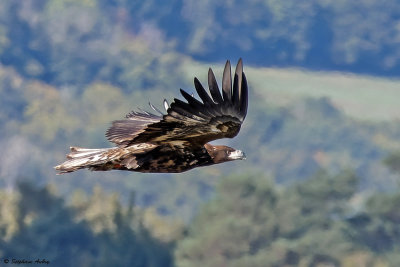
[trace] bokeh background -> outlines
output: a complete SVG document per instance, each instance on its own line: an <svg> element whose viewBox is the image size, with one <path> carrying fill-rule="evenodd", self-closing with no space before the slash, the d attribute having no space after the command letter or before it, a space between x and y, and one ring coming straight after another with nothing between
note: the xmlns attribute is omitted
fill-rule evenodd
<svg viewBox="0 0 400 267"><path fill-rule="evenodd" d="M263 0L241 1L153 0L141 1L119 0L1 0L0 8L0 266L7 260L47 260L54 266L400 266L400 2L396 0L377 1L371 0ZM192 93L194 75L206 84L208 67L212 66L220 82L223 65L228 58L234 64L242 56L250 90L250 102L248 115L240 133L235 139L216 142L233 146L246 152L248 160L197 169L181 174L144 174L114 171L105 173L84 171L57 177L53 167L63 161L70 145L94 148L111 146L103 135L113 119L119 119L137 107L146 108L148 100L161 108L163 98L170 100L178 96L180 87Z"/></svg>

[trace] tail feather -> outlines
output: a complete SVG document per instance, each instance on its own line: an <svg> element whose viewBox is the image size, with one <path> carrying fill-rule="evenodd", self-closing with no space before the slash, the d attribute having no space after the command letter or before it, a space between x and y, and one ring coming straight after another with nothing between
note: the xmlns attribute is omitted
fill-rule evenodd
<svg viewBox="0 0 400 267"><path fill-rule="evenodd" d="M92 149L76 147L70 147L70 153L66 156L68 160L55 167L59 174L73 172L80 169L86 168L97 171L105 171L113 169L125 169L134 170L139 167L136 158L138 154L142 154L154 149L157 145L145 143L137 144L127 147L118 147L108 148Z"/></svg>
<svg viewBox="0 0 400 267"><path fill-rule="evenodd" d="M70 153L66 156L68 160L61 164L54 167L60 174L72 172L84 168L96 168L96 166L100 166L105 164L113 159L116 151L111 151L116 149L112 148L90 149L77 147L70 147Z"/></svg>
<svg viewBox="0 0 400 267"><path fill-rule="evenodd" d="M70 147L70 149L71 153L67 154L67 159L81 158L86 156L90 156L92 155L100 153L98 152L103 152L108 150L107 148L101 149L92 149L76 147Z"/></svg>

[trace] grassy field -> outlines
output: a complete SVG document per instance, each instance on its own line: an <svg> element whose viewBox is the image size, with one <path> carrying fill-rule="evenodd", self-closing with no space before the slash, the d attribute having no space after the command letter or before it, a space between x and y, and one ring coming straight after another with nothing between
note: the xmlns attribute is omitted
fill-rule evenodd
<svg viewBox="0 0 400 267"><path fill-rule="evenodd" d="M275 106L286 106L300 98L307 97L315 98L326 97L330 98L334 104L346 114L357 119L372 121L381 121L400 120L400 79L389 79L377 77L335 72L309 71L300 69L284 68L279 69L275 68L257 68L245 65L245 71L249 81L252 93L265 99L266 103ZM192 80L194 73L205 84L207 80L207 70L210 64L201 64L188 60L185 64L183 71L188 78L188 82ZM223 65L212 65L219 82L221 80Z"/></svg>

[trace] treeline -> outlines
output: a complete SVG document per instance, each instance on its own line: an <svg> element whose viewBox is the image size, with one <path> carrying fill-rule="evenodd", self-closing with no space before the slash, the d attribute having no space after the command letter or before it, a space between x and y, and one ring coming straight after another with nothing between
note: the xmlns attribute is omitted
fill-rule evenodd
<svg viewBox="0 0 400 267"><path fill-rule="evenodd" d="M202 60L213 61L222 61L234 55L241 55L250 62L265 66L300 66L308 68L342 70L372 74L397 76L400 68L398 42L395 37L398 33L397 25L399 4L397 0L388 0L383 4L374 1L360 0L355 3L347 2L313 0L300 4L296 0L243 2L239 1L202 2L191 0L175 0L167 2L156 0L148 3L125 0L117 1L91 0L21 1L3 0L0 7L0 61L6 65L12 65L25 75L38 78L50 83L84 83L94 79L112 80L129 87L129 80L135 77L145 82L148 76L126 70L134 65L145 65L149 70L155 61L164 61L166 53L176 51ZM153 57L152 64L147 61L147 56ZM132 46L132 39L137 42Z"/></svg>
<svg viewBox="0 0 400 267"><path fill-rule="evenodd" d="M310 178L287 187L280 187L263 175L237 175L221 178L215 197L201 208L198 214L188 226L159 215L154 210L140 208L135 205L133 194L127 204L122 204L117 194L106 193L96 186L90 195L77 190L69 202L60 198L53 187L39 188L26 183L19 184L17 192L2 190L0 194L0 259L24 259L28 260L45 259L57 266L258 266L396 266L400 264L400 217L398 209L400 202L400 193L372 193L363 202L358 192L359 178L350 170L333 175L321 170Z"/></svg>
<svg viewBox="0 0 400 267"><path fill-rule="evenodd" d="M0 194L1 202L0 237L0 258L8 260L29 260L34 261L38 259L50 262L51 266L173 266L172 243L180 234L180 224L165 220L161 220L153 210L141 210L131 202L126 206L122 206L116 195L104 193L99 187L95 188L92 195L88 196L81 191L76 191L70 203L66 204L64 200L52 192L51 188L38 188L25 183L19 184L17 192L13 193L2 190Z"/></svg>
<svg viewBox="0 0 400 267"><path fill-rule="evenodd" d="M148 90L125 91L123 88L102 82L96 82L80 87L59 88L33 79L25 79L10 68L0 67L0 98L5 102L0 107L0 144L3 149L0 158L0 186L8 188L14 187L19 179L29 173L30 178L37 184L45 184L51 182L57 184L63 196L67 196L77 187L90 191L94 182L104 187L121 193L125 199L133 188L137 193L137 204L144 207L153 206L161 213L176 215L186 221L194 216L199 205L213 194L215 183L219 176L246 170L270 174L278 184L289 184L295 181L305 179L321 168L336 172L342 168L352 167L360 178L360 190L388 190L395 185L394 178L381 160L400 143L400 124L391 122L373 123L357 121L346 116L326 98L318 99L301 99L287 107L277 108L266 106L255 90L251 100L252 105L240 134L234 140L222 141L247 152L248 158L247 162L232 163L206 168L201 168L179 175L158 175L150 176L137 173L119 172L100 173L80 172L64 176L55 176L54 166L65 160L65 155L71 145L92 147L109 147L110 143L105 138L104 134L111 121L121 118L137 106L146 109L145 99L160 100L159 107L163 98L172 99L172 92L177 92L172 85L169 90L164 90L158 85Z"/></svg>
<svg viewBox="0 0 400 267"><path fill-rule="evenodd" d="M177 58L177 53L170 41L166 40L158 28L148 27L140 31L140 26L146 22L136 21L129 26L123 21L128 18L132 18L125 8L127 3L121 2L119 6L110 6L108 1L95 0L83 1L70 0L42 1L38 2L34 1L19 2L6 0L1 3L0 14L2 18L0 25L0 61L2 65L13 67L23 78L34 78L55 86L83 86L96 81L105 81L129 91L136 86L142 89L146 89L155 85L154 76L174 79L168 75L170 68L176 68L183 57Z"/></svg>
<svg viewBox="0 0 400 267"><path fill-rule="evenodd" d="M175 253L177 266L320 266L399 266L400 236L398 206L400 202L400 193L386 194L375 193L364 203L358 203L357 186L357 178L352 171L344 171L337 175L329 175L322 171L309 179L284 189L276 186L260 174L248 177L239 176L226 178L219 185L216 198L205 206L189 227L188 233L183 240L179 242Z"/></svg>

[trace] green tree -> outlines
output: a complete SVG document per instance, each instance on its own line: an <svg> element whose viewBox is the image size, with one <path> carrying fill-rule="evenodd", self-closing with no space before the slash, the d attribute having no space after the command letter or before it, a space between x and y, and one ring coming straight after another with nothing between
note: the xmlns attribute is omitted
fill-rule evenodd
<svg viewBox="0 0 400 267"><path fill-rule="evenodd" d="M374 252L375 256L383 258L392 266L400 266L400 213L399 209L400 203L400 193L396 192L397 193L377 193L371 196L366 202L366 206L365 211L350 218L348 221L351 227L349 234L358 245L363 248Z"/></svg>
<svg viewBox="0 0 400 267"><path fill-rule="evenodd" d="M58 266L71 266L82 263L84 264L91 262L95 259L96 243L96 239L86 222L75 223L73 219L73 211L64 206L62 199L55 197L47 188L37 189L28 184L19 184L19 192L20 198L15 211L18 216L17 225L18 231L14 233L11 239L4 242L0 248L3 257L13 259L28 259L32 260L41 259L45 259Z"/></svg>
<svg viewBox="0 0 400 267"><path fill-rule="evenodd" d="M398 152L392 153L392 154L385 158L384 162L392 171L397 173L400 174L400 151Z"/></svg>
<svg viewBox="0 0 400 267"><path fill-rule="evenodd" d="M303 182L290 187L284 190L275 214L279 219L280 239L276 244L277 248L286 250L285 260L303 266L315 266L320 263L338 265L341 259L351 250L353 246L344 233L345 227L343 220L347 215L350 210L348 201L356 193L358 179L352 171L345 171L333 176L323 171L320 171L310 178Z"/></svg>
<svg viewBox="0 0 400 267"><path fill-rule="evenodd" d="M351 171L346 171L333 176L321 171L307 181L292 186L286 189L278 188L263 176L237 176L225 178L218 187L216 198L206 205L190 226L186 237L178 244L175 254L177 265L182 267L195 266L318 266L318 264L328 264L339 267L342 258L351 253L353 245L345 234L345 227L344 218L348 212L348 201L355 193L357 186L357 177Z"/></svg>
<svg viewBox="0 0 400 267"><path fill-rule="evenodd" d="M12 207L11 211L15 214L15 218L0 218L0 256L4 258L25 259L29 260L44 259L48 260L55 266L173 266L173 259L171 253L172 246L170 242L161 241L155 238L143 224L140 213L136 214L133 202L127 207L122 206L115 195L108 195L98 189L91 198L83 198L79 201L75 200L72 207L65 204L63 199L58 197L48 188L39 189L29 184L23 183L18 185L18 202L11 199L6 203ZM4 194L0 194L0 198L4 198Z"/></svg>
<svg viewBox="0 0 400 267"><path fill-rule="evenodd" d="M224 179L218 187L216 198L204 207L199 214L190 227L188 235L183 241L179 243L176 252L176 257L178 266L251 266L245 264L244 260L250 256L260 253L264 247L268 246L270 240L274 239L277 223L273 213L277 203L277 193L270 181L264 177L251 176L253 177L234 176Z"/></svg>

